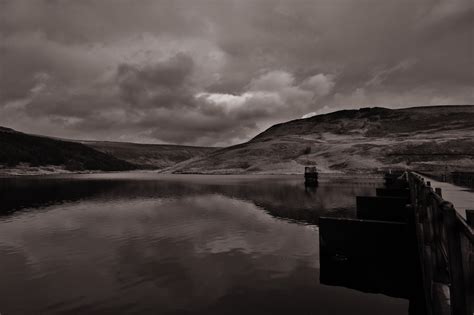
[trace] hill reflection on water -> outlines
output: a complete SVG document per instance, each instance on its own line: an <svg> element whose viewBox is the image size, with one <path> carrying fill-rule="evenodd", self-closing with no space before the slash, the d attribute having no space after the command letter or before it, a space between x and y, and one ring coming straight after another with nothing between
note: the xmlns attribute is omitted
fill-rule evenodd
<svg viewBox="0 0 474 315"><path fill-rule="evenodd" d="M243 176L175 175L167 176L144 173L142 178L136 173L110 173L112 174L73 175L15 178L0 178L0 198L3 202L0 206L0 214L5 215L19 210L41 208L57 204L87 200L120 200L160 198L165 199L218 194L227 197L244 201L251 202L273 216L297 221L302 223L317 224L317 220L320 215L331 215L347 217L355 217L354 195L373 195L374 187L380 183L371 180L331 179L323 183L318 187L305 187L300 176Z"/></svg>

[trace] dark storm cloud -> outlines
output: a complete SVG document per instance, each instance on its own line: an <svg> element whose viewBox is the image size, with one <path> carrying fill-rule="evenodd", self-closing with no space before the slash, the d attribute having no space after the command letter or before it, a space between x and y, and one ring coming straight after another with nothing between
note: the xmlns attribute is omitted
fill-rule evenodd
<svg viewBox="0 0 474 315"><path fill-rule="evenodd" d="M182 54L178 54L169 60L145 67L127 64L122 64L118 66L117 75L117 79L122 98L125 102L135 106L155 107L177 107L190 105L192 97L191 91L186 82L190 75L193 69L193 60L189 56Z"/></svg>
<svg viewBox="0 0 474 315"><path fill-rule="evenodd" d="M474 31L474 5L472 0L438 0L402 1L348 0L289 1L265 0L189 1L71 0L0 0L0 124L26 131L75 138L223 145L243 141L274 123L300 117L306 114L366 106L400 107L417 105L474 103L473 45Z"/></svg>
<svg viewBox="0 0 474 315"><path fill-rule="evenodd" d="M175 36L195 36L202 32L205 27L200 17L192 14L185 2L166 0L157 3L153 0L141 0L139 4L129 0L107 0L103 1L89 0L74 1L70 0L0 0L3 12L0 24L4 33L17 33L35 30L42 33L49 39L58 42L71 43L92 42L100 42L105 43L142 32L149 32L155 34L171 34Z"/></svg>

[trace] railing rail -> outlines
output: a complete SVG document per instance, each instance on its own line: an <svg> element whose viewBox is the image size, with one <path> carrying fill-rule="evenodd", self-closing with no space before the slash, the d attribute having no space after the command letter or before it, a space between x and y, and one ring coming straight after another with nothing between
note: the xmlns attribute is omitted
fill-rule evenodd
<svg viewBox="0 0 474 315"><path fill-rule="evenodd" d="M451 203L443 199L439 189L434 190L422 177L414 173L408 173L408 178L413 207L415 208L415 219L417 223L417 231L421 240L421 248L420 252L425 288L428 292L427 303L436 304L438 298L434 289L437 284L442 284L449 289L450 311L451 315L474 315L474 257L473 250L474 238L473 229L465 219L459 214ZM432 309L428 313L436 314L437 312Z"/></svg>

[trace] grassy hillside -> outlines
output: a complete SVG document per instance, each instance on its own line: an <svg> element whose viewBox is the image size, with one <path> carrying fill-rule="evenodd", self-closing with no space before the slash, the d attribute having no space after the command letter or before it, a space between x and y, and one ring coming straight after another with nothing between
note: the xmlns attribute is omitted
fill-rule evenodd
<svg viewBox="0 0 474 315"><path fill-rule="evenodd" d="M321 171L332 172L363 171L388 168L409 168L427 171L443 169L452 170L472 169L474 165L474 106L436 106L410 108L395 110L383 108L366 108L358 110L345 110L284 123L273 126L246 143L217 150L204 157L184 162L168 169L168 172L189 173L302 173L305 165L316 165Z"/></svg>
<svg viewBox="0 0 474 315"><path fill-rule="evenodd" d="M182 146L176 145L163 145L143 144L116 142L94 141L83 141L82 143L96 150L109 154L145 169L161 169L175 165L177 163L193 158L202 156L215 150L217 148L205 147Z"/></svg>
<svg viewBox="0 0 474 315"><path fill-rule="evenodd" d="M71 171L91 170L112 171L127 170L139 168L160 169L166 172L187 173L239 174L252 173L301 173L306 165L315 165L323 172L363 172L389 168L408 168L429 172L434 171L472 170L474 166L474 106L439 106L410 108L395 110L374 107L357 110L345 110L284 123L273 126L246 143L225 148L213 148L167 145L152 145L114 142L70 141L25 134L0 126L0 170L52 166Z"/></svg>
<svg viewBox="0 0 474 315"><path fill-rule="evenodd" d="M26 134L6 128L0 127L0 169L8 169L22 167L29 167L54 166L64 170L71 171L96 170L105 171L118 171L135 169L136 166L128 162L118 159L113 156L93 149L80 143L71 142L44 137Z"/></svg>

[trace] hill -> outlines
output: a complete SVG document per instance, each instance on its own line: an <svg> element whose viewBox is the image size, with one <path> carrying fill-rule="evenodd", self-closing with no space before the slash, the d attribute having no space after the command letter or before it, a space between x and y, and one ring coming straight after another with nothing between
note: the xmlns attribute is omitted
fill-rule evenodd
<svg viewBox="0 0 474 315"><path fill-rule="evenodd" d="M109 154L117 158L138 166L143 169L161 169L169 167L181 162L207 154L217 149L213 147L201 147L174 145L148 144L129 143L119 142L94 141L81 141L81 143L101 152Z"/></svg>
<svg viewBox="0 0 474 315"><path fill-rule="evenodd" d="M222 174L231 173L235 174L254 173L302 173L305 165L315 165L323 172L363 172L376 169L397 168L409 168L423 171L472 169L474 165L474 106L448 106L415 107L395 110L377 107L354 110L344 110L274 125L251 140L245 143L217 150L204 157L182 162L166 171L178 173L211 173Z"/></svg>
<svg viewBox="0 0 474 315"><path fill-rule="evenodd" d="M125 161L119 159L109 154L101 152L80 143L73 142L22 133L8 128L0 127L0 172L15 173L53 173L59 170L75 172L88 170L101 171L119 171L135 169L138 167Z"/></svg>

